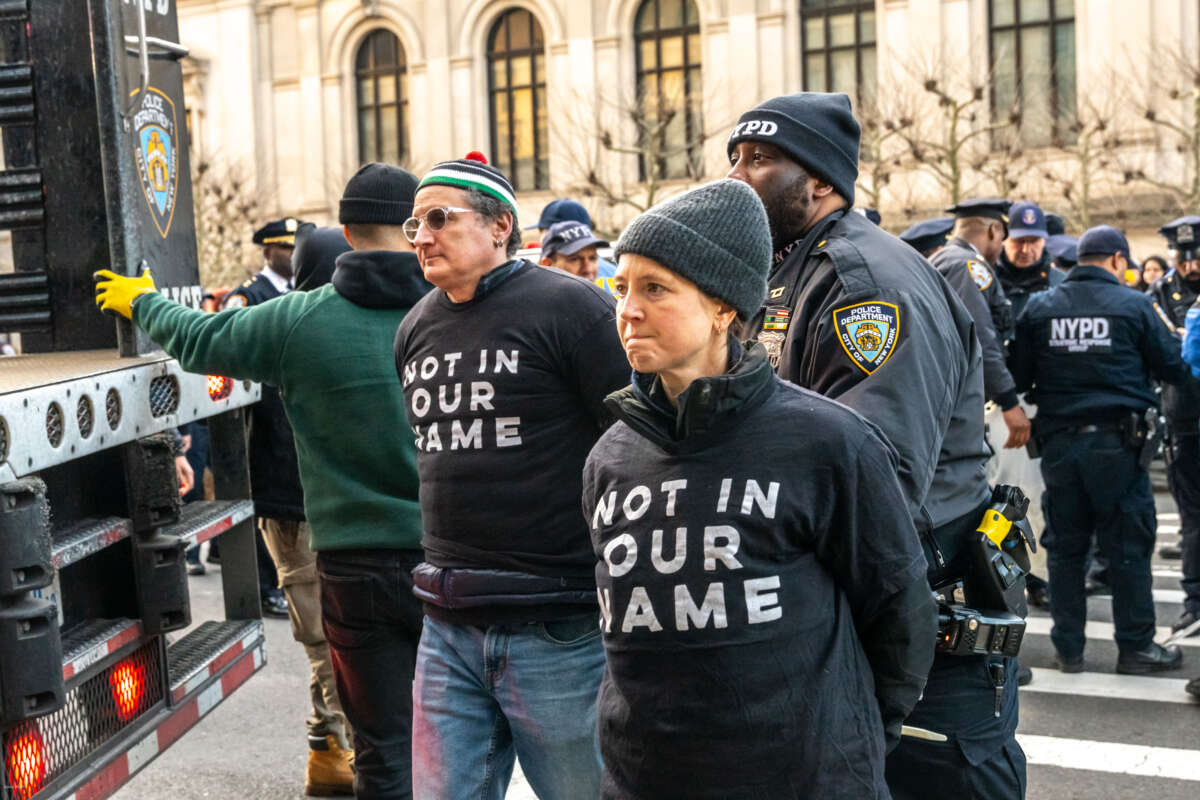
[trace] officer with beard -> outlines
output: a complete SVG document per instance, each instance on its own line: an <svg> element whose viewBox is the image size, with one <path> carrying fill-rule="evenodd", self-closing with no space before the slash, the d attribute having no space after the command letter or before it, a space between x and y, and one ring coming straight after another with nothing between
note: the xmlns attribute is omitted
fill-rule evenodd
<svg viewBox="0 0 1200 800"><path fill-rule="evenodd" d="M1182 579L1185 601L1183 614L1171 627L1177 631L1189 626L1200 616L1200 451L1200 379L1190 375L1181 385L1163 387L1163 410L1168 422L1168 438L1165 452L1169 485L1180 514L1180 547ZM1186 216L1173 221L1158 229L1176 255L1173 270L1152 285L1151 295L1165 320L1177 335L1183 334L1188 311L1200 296L1200 216Z"/></svg>
<svg viewBox="0 0 1200 800"><path fill-rule="evenodd" d="M850 213L857 173L860 128L845 94L802 93L771 99L742 115L729 138L730 177L748 182L766 206L775 251L766 302L746 330L762 344L780 377L848 405L883 430L899 455L899 477L914 521L925 545L931 587L952 582L992 495L983 472L989 453L984 442L984 394L981 351L971 316L945 280L918 253L859 214ZM1014 737L1017 722L1016 659L938 654L923 696L907 723L947 736L947 743L905 737L888 758L885 777L896 800L962 797L967 780L991 800L1024 797L1025 757Z"/></svg>

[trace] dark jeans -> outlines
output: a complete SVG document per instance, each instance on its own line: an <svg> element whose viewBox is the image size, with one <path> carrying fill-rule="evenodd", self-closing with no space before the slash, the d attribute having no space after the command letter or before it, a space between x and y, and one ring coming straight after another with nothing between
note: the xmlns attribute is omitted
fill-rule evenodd
<svg viewBox="0 0 1200 800"><path fill-rule="evenodd" d="M1200 615L1200 440L1196 434L1184 432L1183 436L1175 432L1168 456L1167 475L1170 489L1179 511L1182 558L1181 570L1183 575L1181 587L1185 594L1185 609Z"/></svg>
<svg viewBox="0 0 1200 800"><path fill-rule="evenodd" d="M1071 659L1083 655L1087 612L1085 582L1089 544L1094 534L1098 553L1108 560L1107 581L1111 588L1115 638L1122 652L1142 650L1154 640L1155 618L1150 561L1154 545L1156 514L1148 473L1137 464L1137 453L1124 445L1122 436L1113 430L1079 434L1061 430L1043 442L1041 469L1046 485L1044 504L1049 522L1043 541L1047 551L1050 582L1051 612L1054 622L1051 638L1060 656Z"/></svg>
<svg viewBox="0 0 1200 800"><path fill-rule="evenodd" d="M337 686L343 709L354 733L355 765L355 792L357 798L412 798L411 736L412 726L412 684L423 619L422 604L413 596L411 570L424 559L420 550L373 549L369 550L327 550L316 553L324 631L331 653Z"/></svg>
<svg viewBox="0 0 1200 800"><path fill-rule="evenodd" d="M191 491L181 498L183 504L204 499L204 471L208 466L210 446L208 428L206 424L196 423L190 423L179 428L182 435L191 435L191 446L185 454L186 459L194 474L195 484ZM188 563L199 564L199 544L188 549L185 555Z"/></svg>

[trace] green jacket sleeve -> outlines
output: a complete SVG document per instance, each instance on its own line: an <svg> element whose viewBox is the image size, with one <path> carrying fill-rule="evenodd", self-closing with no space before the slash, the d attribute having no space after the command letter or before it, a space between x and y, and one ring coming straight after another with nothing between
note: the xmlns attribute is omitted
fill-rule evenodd
<svg viewBox="0 0 1200 800"><path fill-rule="evenodd" d="M214 314L189 309L158 294L146 294L133 303L133 320L143 330L188 372L222 375L276 385L280 382L280 364L284 348L291 331L306 307L306 293L295 292L252 307L227 310Z"/></svg>

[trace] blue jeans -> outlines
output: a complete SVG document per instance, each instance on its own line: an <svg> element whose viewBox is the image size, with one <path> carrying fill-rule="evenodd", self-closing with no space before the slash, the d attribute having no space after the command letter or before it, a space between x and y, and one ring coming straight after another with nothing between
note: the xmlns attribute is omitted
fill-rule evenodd
<svg viewBox="0 0 1200 800"><path fill-rule="evenodd" d="M517 756L529 783L541 800L586 800L599 797L601 770L596 734L595 702L604 668L604 655L596 613L544 623L482 627L451 624L426 617L418 650L414 695L413 744L414 797L418 800L501 800L505 795Z"/></svg>

